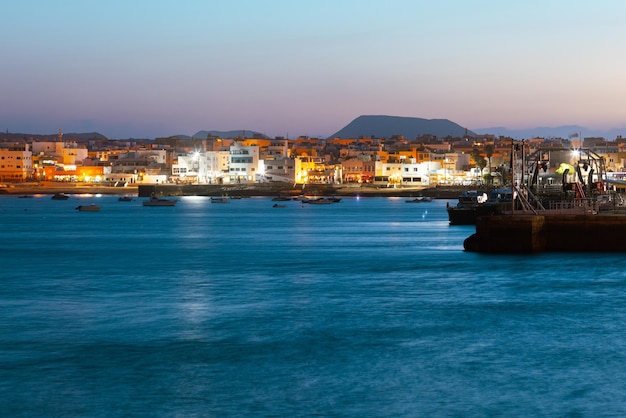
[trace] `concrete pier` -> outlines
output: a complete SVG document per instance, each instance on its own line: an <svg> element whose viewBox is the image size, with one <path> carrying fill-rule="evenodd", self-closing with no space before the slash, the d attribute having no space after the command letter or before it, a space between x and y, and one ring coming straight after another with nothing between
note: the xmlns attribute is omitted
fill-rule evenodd
<svg viewBox="0 0 626 418"><path fill-rule="evenodd" d="M476 233L467 238L464 242L464 249L469 252L492 253L527 253L550 252L626 252L626 215L620 214L556 214L544 215L522 214L504 214L477 218Z"/></svg>

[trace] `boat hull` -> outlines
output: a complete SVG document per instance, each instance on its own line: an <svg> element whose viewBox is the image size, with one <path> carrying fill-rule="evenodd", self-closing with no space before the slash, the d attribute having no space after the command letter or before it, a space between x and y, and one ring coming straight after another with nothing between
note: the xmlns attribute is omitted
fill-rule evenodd
<svg viewBox="0 0 626 418"><path fill-rule="evenodd" d="M91 205L78 205L80 206L76 207L76 210L83 212L97 212L101 210L101 207L93 204Z"/></svg>
<svg viewBox="0 0 626 418"><path fill-rule="evenodd" d="M495 205L482 204L474 207L447 207L447 211L450 225L475 225L478 217L485 216L489 216L495 214L497 209Z"/></svg>
<svg viewBox="0 0 626 418"><path fill-rule="evenodd" d="M153 207L173 206L177 205L176 204L176 201L161 201L157 202L153 201L144 201L142 206Z"/></svg>
<svg viewBox="0 0 626 418"><path fill-rule="evenodd" d="M177 202L177 200L172 200L159 198L155 196L151 196L149 200L143 201L141 205L151 207L156 207L175 206Z"/></svg>

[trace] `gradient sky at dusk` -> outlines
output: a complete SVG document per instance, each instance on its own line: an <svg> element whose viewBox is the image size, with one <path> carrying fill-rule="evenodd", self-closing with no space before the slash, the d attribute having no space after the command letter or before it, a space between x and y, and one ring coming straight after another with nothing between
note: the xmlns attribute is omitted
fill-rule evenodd
<svg viewBox="0 0 626 418"><path fill-rule="evenodd" d="M626 51L626 3L622 0L526 0L522 1L482 0L389 0L383 1L355 0L188 0L172 1L150 0L24 0L3 2L1 26L0 129L21 133L88 132L96 131L112 138L150 138L180 134L192 135L201 130L256 130L271 136L329 136L360 115L386 115L449 119L470 129L498 126L513 128L575 124L602 129L626 126Z"/></svg>

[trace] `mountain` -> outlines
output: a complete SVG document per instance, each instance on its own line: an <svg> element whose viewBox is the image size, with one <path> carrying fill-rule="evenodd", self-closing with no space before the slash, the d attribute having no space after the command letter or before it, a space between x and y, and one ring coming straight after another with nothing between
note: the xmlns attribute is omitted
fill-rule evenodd
<svg viewBox="0 0 626 418"><path fill-rule="evenodd" d="M576 135L584 137L602 137L608 140L613 140L620 135L626 137L626 128L619 128L604 130L592 129L576 125L565 125L556 127L538 127L523 129L510 129L503 127L496 127L476 129L473 131L479 134L490 134L518 139L528 139L537 137L546 138L567 138Z"/></svg>
<svg viewBox="0 0 626 418"><path fill-rule="evenodd" d="M414 139L419 136L428 134L440 137L461 137L465 135L474 135L474 133L449 120L445 119L424 119L420 118L377 115L362 115L355 119L339 131L329 137L332 138L384 137L388 138L394 135L402 135L407 139Z"/></svg>
<svg viewBox="0 0 626 418"><path fill-rule="evenodd" d="M254 131L246 130L217 131L212 130L212 131L201 130L192 136L193 139L206 139L208 135L212 135L221 138L230 138L243 137L250 138L254 136L259 136L262 138L267 138L265 135Z"/></svg>

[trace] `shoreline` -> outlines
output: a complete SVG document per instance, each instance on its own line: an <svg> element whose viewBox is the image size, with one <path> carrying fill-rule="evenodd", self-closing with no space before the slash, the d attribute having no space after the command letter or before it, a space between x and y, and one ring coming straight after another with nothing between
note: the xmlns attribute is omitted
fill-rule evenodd
<svg viewBox="0 0 626 418"><path fill-rule="evenodd" d="M130 195L141 197L147 197L152 193L162 196L220 196L273 197L281 195L290 196L306 195L313 196L324 196L335 195L345 197L409 197L424 196L436 199L456 199L466 188L459 186L442 186L423 188L410 187L382 188L374 186L354 185L319 185L313 184L301 185L266 183L226 185L164 185L158 184L121 187L74 183L58 183L48 182L44 184L10 184L0 187L0 195L35 195L42 194L51 195L56 193L81 194Z"/></svg>

